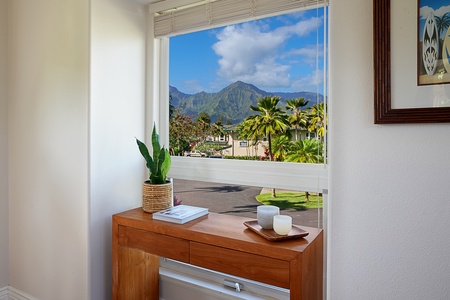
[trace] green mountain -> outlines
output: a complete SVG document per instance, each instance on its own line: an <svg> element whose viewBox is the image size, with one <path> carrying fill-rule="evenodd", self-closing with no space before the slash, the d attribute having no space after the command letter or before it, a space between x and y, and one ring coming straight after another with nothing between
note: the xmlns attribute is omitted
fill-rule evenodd
<svg viewBox="0 0 450 300"><path fill-rule="evenodd" d="M323 102L323 95L309 92L295 92L291 93L273 92L267 92L262 90L251 84L238 81L215 93L210 93L202 92L194 94L187 94L180 92L177 88L170 86L171 105L181 110L182 114L197 117L201 112L205 112L209 114L212 122L216 122L220 117L225 124L228 119L233 124L237 124L243 121L244 118L255 113L250 109L250 105L257 105L257 99L267 96L281 96L280 107L285 110L286 103L286 99L294 99L300 97L310 101L307 107L314 105L319 98L319 102Z"/></svg>

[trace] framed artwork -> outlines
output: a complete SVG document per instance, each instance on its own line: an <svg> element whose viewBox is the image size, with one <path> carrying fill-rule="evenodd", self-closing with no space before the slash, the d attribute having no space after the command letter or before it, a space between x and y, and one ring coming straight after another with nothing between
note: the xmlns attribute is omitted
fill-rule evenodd
<svg viewBox="0 0 450 300"><path fill-rule="evenodd" d="M411 123L429 123L450 122L450 63L447 57L450 57L450 36L450 30L450 11L446 14L450 4L450 0L419 0L413 1L391 0L375 0L373 4L374 54L374 122L378 124ZM446 38L449 46L448 53L445 44ZM447 65L449 71L445 70Z"/></svg>
<svg viewBox="0 0 450 300"><path fill-rule="evenodd" d="M418 85L441 84L450 83L450 77L450 1L444 0L418 0L418 15L417 19L418 33Z"/></svg>

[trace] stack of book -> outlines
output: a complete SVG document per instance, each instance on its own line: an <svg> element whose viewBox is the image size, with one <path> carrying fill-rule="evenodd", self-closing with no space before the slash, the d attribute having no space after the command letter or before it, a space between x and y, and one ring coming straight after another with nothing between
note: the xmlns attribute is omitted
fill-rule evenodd
<svg viewBox="0 0 450 300"><path fill-rule="evenodd" d="M153 213L152 217L154 220L158 220L170 222L179 224L183 224L208 214L208 208L199 207L186 205L179 205Z"/></svg>

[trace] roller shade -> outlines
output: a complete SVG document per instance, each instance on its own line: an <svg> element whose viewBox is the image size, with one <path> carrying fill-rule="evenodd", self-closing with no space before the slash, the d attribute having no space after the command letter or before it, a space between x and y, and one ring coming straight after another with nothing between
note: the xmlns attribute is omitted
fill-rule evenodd
<svg viewBox="0 0 450 300"><path fill-rule="evenodd" d="M244 21L266 17L282 13L286 13L315 8L326 5L327 0L206 0L175 8L156 13L154 19L155 24L154 29L155 37L168 36L191 32L223 26Z"/></svg>

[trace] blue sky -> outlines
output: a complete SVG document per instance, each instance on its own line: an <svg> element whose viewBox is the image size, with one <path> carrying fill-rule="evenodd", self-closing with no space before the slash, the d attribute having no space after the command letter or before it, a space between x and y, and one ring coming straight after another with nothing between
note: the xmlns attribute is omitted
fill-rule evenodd
<svg viewBox="0 0 450 300"><path fill-rule="evenodd" d="M278 91L290 92L305 91L317 92L317 87L322 92L323 78L323 9L313 10L275 17L178 36L170 38L170 85L177 87L182 92L191 94L203 91L208 92L217 92L228 85L239 80L254 85L263 90L271 92Z"/></svg>
<svg viewBox="0 0 450 300"><path fill-rule="evenodd" d="M449 13L450 11L450 1L448 0L420 0L419 3L419 20L420 24L419 29L419 37L421 41L423 38L423 29L425 21L429 13L432 12L434 13L435 17L442 17L445 13Z"/></svg>

